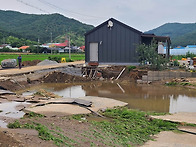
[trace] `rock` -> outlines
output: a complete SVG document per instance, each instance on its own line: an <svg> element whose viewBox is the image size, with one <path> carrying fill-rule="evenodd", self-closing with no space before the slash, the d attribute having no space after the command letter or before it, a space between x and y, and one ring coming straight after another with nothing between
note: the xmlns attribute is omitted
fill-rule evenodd
<svg viewBox="0 0 196 147"><path fill-rule="evenodd" d="M24 98L27 100L29 100L35 97L33 96L25 96Z"/></svg>
<svg viewBox="0 0 196 147"><path fill-rule="evenodd" d="M17 107L16 105L16 110L21 111L25 109L26 107L23 105L18 105Z"/></svg>
<svg viewBox="0 0 196 147"><path fill-rule="evenodd" d="M51 98L44 97L40 97L37 99L42 100L49 100Z"/></svg>
<svg viewBox="0 0 196 147"><path fill-rule="evenodd" d="M1 64L2 68L13 68L17 66L17 62L16 59L6 59L2 61L1 60Z"/></svg>

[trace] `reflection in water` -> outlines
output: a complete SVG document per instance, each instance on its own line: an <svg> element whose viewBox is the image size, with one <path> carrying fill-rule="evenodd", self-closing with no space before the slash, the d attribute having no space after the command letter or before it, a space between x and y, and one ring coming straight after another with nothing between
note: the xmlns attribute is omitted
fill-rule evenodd
<svg viewBox="0 0 196 147"><path fill-rule="evenodd" d="M0 120L0 127L3 128L7 128L7 123L2 120Z"/></svg>
<svg viewBox="0 0 196 147"><path fill-rule="evenodd" d="M18 106L23 104L25 103L17 102L8 102L0 104L0 110L2 110L2 113L1 111L0 116L5 117L16 118L20 118L24 116L22 115L26 114L22 111L19 111L15 108Z"/></svg>
<svg viewBox="0 0 196 147"><path fill-rule="evenodd" d="M145 111L168 112L172 113L179 112L196 112L196 107L194 107L196 104L196 91L188 89L176 87L157 86L147 85L124 84L97 82L91 82L93 83L77 84L73 85L69 84L45 84L41 87L54 93L62 96L66 98L67 97L76 98L86 96L95 96L111 98L122 101L128 103L130 108L137 109Z"/></svg>
<svg viewBox="0 0 196 147"><path fill-rule="evenodd" d="M81 85L77 86L73 86L66 88L62 90L56 91L53 92L56 94L62 96L66 98L75 98L84 97L86 94L84 90L83 90Z"/></svg>
<svg viewBox="0 0 196 147"><path fill-rule="evenodd" d="M174 99L171 95L170 102L170 110L169 108L170 112L169 110L170 113L181 112L196 112L196 98L194 97L188 97L184 95L179 95L178 98Z"/></svg>

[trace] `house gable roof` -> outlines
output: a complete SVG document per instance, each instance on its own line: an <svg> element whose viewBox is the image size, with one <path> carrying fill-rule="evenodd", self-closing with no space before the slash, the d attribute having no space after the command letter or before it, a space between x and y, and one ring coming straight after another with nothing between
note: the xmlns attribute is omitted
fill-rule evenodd
<svg viewBox="0 0 196 147"><path fill-rule="evenodd" d="M133 28L117 20L113 18L110 18L110 19L104 22L91 30L84 34L86 35L84 36L88 35L97 30L105 25L109 24L108 23L108 21L111 21L116 23L126 28L139 34L142 34L142 32L140 32L140 31Z"/></svg>

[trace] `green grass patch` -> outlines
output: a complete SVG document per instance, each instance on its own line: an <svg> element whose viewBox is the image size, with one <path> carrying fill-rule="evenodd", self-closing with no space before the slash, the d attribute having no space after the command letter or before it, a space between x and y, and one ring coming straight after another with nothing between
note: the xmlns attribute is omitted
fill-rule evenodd
<svg viewBox="0 0 196 147"><path fill-rule="evenodd" d="M177 128L177 124L161 120L155 119L149 119L148 115L147 113L133 110L130 110L126 108L123 108L119 109L108 109L103 115L107 117L112 118L112 121L93 122L94 125L105 133L105 135L109 137L108 139L111 139L111 144L114 143L121 146L128 146L131 144L135 145L142 144L148 140L151 139L151 135L157 134L161 131L176 130Z"/></svg>
<svg viewBox="0 0 196 147"><path fill-rule="evenodd" d="M164 84L167 86L174 86L178 85L183 86L196 86L195 84L192 84L188 82L178 82L180 83L176 82L169 82Z"/></svg>
<svg viewBox="0 0 196 147"><path fill-rule="evenodd" d="M55 145L60 146L69 146L69 147L73 146L78 143L77 142L71 139L56 131L48 129L46 126L41 124L32 122L32 124L27 123L23 124L22 124L17 120L13 123L9 123L7 127L10 128L14 129L15 128L21 128L30 129L34 129L38 131L39 137L40 138L43 140L45 140L50 141L50 140L54 141ZM59 127L58 130L60 129Z"/></svg>
<svg viewBox="0 0 196 147"><path fill-rule="evenodd" d="M164 115L167 113L143 112L135 110L131 110L125 107L121 108L109 109L101 114L105 116L104 120L98 121L88 121L88 116L89 115L74 115L66 118L71 121L79 120L82 123L87 123L88 129L78 131L76 128L76 132L70 135L74 137L74 140L67 137L64 134L69 132L64 132L59 126L55 126L53 122L49 128L39 123L34 123L34 122L22 124L18 121L9 124L8 127L11 128L21 128L34 129L39 132L39 137L44 140L52 140L58 146L73 146L83 144L88 144L88 146L136 146L144 144L147 140L152 140L152 136L162 131L178 130L176 126L181 124L169 122L157 119L151 119L148 115ZM82 121L84 117L87 118L84 122ZM34 113L29 116L36 116Z"/></svg>
<svg viewBox="0 0 196 147"><path fill-rule="evenodd" d="M175 86L179 84L176 82L169 82L164 84L167 86Z"/></svg>
<svg viewBox="0 0 196 147"><path fill-rule="evenodd" d="M75 61L84 60L85 58L85 54L73 54L75 53L71 54L71 61L69 61L69 54L21 54L22 58L22 61L27 61L40 60L42 61L49 58L49 57L51 58L55 58L55 57L60 59L62 58L66 58L67 63L68 62ZM0 54L0 62L5 59L17 59L18 55L19 54Z"/></svg>
<svg viewBox="0 0 196 147"><path fill-rule="evenodd" d="M136 66L129 66L127 67L129 71L134 70L132 69L136 69Z"/></svg>
<svg viewBox="0 0 196 147"><path fill-rule="evenodd" d="M25 116L26 117L31 118L38 117L42 117L40 118L45 117L44 115L35 113L33 112L28 112L30 113L26 113Z"/></svg>

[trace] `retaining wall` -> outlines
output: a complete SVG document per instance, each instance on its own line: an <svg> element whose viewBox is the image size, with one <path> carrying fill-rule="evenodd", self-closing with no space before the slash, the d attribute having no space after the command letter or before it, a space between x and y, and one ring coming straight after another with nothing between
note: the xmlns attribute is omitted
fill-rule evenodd
<svg viewBox="0 0 196 147"><path fill-rule="evenodd" d="M147 75L143 75L142 77L142 81L146 82L150 81L154 81L163 80L177 78L185 78L196 77L196 72L185 72L181 71L183 72L165 71L148 71Z"/></svg>

